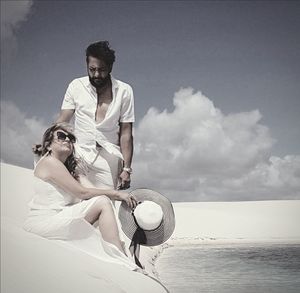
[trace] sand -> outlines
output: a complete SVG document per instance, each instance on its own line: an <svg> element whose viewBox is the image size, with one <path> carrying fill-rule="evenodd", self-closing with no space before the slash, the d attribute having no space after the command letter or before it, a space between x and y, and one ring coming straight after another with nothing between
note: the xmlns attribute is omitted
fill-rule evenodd
<svg viewBox="0 0 300 293"><path fill-rule="evenodd" d="M63 241L53 241L25 232L22 228L22 223L26 217L27 209L26 205L33 193L33 179L32 170L1 163L1 292L5 293L66 292L107 292L166 292L159 284L148 277L130 270L122 266L102 261L66 245ZM167 242L162 245L150 248L142 246L141 259L149 273L156 275L155 264L157 259L165 249L172 245L182 245L198 243L245 243L271 242L300 243L300 230L298 226L300 222L300 200L282 201L220 202L173 203L176 219L176 227L173 235Z"/></svg>
<svg viewBox="0 0 300 293"><path fill-rule="evenodd" d="M173 203L176 220L176 225L175 230L172 236L167 242L162 245L143 252L146 256L143 261L147 264L146 268L150 271L158 278L160 273L155 270L155 262L165 249L172 246L184 246L192 244L230 244L247 243L251 244L260 243L300 243L300 231L299 227L300 219L300 200L277 200L273 201L254 201L232 202L203 202Z"/></svg>
<svg viewBox="0 0 300 293"><path fill-rule="evenodd" d="M33 194L33 175L31 170L1 163L1 293L8 293L71 293L85 293L102 292L108 293L141 292L157 293L166 292L161 285L152 279L140 273L134 272L121 265L105 262L72 247L67 245L64 241L49 240L22 230L22 225L27 213L27 203Z"/></svg>
<svg viewBox="0 0 300 293"><path fill-rule="evenodd" d="M299 227L300 219L300 200L279 200L275 201L255 201L233 202L212 202L174 203L176 218L176 228L173 236L173 240L183 238L199 238L203 240L227 241L244 241L242 242L253 241L259 242L266 241L274 241L272 242L284 241L289 242L300 241L300 231Z"/></svg>

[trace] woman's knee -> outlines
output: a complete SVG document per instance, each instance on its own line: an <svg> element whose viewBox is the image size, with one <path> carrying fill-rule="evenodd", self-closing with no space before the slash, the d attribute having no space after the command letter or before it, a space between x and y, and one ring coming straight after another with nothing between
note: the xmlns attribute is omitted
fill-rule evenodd
<svg viewBox="0 0 300 293"><path fill-rule="evenodd" d="M101 209L103 208L110 207L111 205L111 201L107 196L103 195L104 196L99 196L96 201L96 205Z"/></svg>

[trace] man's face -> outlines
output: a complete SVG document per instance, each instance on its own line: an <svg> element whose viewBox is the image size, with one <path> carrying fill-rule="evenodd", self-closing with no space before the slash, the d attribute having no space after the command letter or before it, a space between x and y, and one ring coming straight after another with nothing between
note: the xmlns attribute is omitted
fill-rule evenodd
<svg viewBox="0 0 300 293"><path fill-rule="evenodd" d="M87 69L89 77L89 79L92 85L97 88L101 88L107 84L109 82L111 69L105 62L99 59L89 56L88 58Z"/></svg>

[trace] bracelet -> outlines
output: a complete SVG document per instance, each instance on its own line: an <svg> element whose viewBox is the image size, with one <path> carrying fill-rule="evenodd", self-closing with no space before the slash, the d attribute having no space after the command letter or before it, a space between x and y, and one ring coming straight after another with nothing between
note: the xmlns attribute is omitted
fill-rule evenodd
<svg viewBox="0 0 300 293"><path fill-rule="evenodd" d="M130 174L132 174L132 168L128 167L123 167L123 171L125 171Z"/></svg>

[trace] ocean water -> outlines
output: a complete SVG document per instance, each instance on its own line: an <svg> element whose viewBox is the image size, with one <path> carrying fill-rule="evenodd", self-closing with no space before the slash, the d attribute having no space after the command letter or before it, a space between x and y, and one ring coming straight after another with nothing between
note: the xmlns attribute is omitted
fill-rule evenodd
<svg viewBox="0 0 300 293"><path fill-rule="evenodd" d="M163 284L173 293L213 292L220 293L300 293L300 244L221 244L217 245L213 244L199 244L201 245L174 246L166 249L159 258L156 264L156 268L159 274L159 277Z"/></svg>

